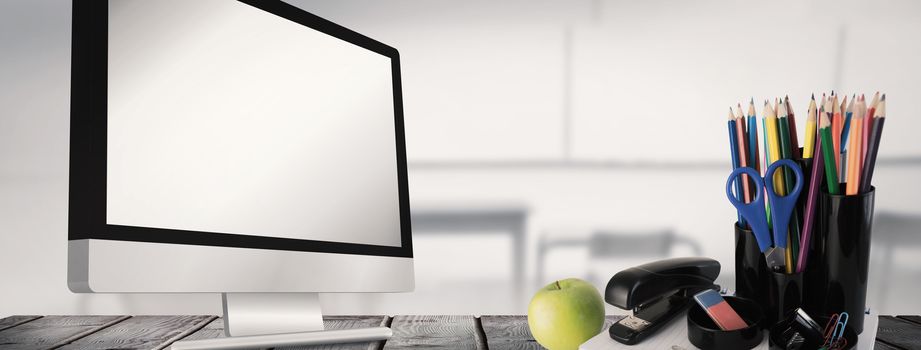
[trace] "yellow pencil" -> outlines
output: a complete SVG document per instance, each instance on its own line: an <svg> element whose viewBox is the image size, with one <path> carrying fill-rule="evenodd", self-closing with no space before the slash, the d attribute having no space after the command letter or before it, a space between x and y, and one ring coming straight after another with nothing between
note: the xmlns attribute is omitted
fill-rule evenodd
<svg viewBox="0 0 921 350"><path fill-rule="evenodd" d="M768 164L769 165L780 159L780 148L778 128L775 109L771 108L766 100L765 104L767 105L765 118L767 130L764 130L768 137L768 147L770 147L770 158ZM786 195L782 170L774 173L774 182L775 192L780 195Z"/></svg>
<svg viewBox="0 0 921 350"><path fill-rule="evenodd" d="M817 108L815 99L813 94L808 109L808 114L806 122L806 131L803 157L807 159L813 158L814 149L815 147L816 125L816 118Z"/></svg>

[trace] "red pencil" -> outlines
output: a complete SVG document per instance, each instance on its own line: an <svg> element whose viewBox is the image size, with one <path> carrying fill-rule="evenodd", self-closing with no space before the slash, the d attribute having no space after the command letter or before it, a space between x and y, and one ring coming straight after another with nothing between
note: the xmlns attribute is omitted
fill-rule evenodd
<svg viewBox="0 0 921 350"><path fill-rule="evenodd" d="M735 119L739 159L740 167L747 167L748 161L747 163L748 154L746 140L746 130L743 122L744 118L741 117L741 108L739 108L738 113L735 114ZM745 203L749 203L753 198L751 195L749 185L749 179L746 174L742 174L743 200Z"/></svg>
<svg viewBox="0 0 921 350"><path fill-rule="evenodd" d="M842 174L841 163L841 146L840 142L842 123L840 108L838 102L837 95L833 95L829 100L830 108L826 108L826 111L832 111L831 126L833 149L834 160L836 161L835 168L838 174Z"/></svg>
<svg viewBox="0 0 921 350"><path fill-rule="evenodd" d="M864 119L864 125L865 127L863 131L862 145L865 145L862 148L862 158L866 160L867 147L869 140L869 135L874 130L865 126L873 125L873 119L874 115L879 103L879 94L878 90L875 94Z"/></svg>

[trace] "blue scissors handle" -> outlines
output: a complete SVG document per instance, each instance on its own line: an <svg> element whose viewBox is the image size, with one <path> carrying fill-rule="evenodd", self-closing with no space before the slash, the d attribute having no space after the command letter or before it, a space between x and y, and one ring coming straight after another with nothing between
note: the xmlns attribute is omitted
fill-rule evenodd
<svg viewBox="0 0 921 350"><path fill-rule="evenodd" d="M766 171L763 183L767 190L767 194L771 207L771 213L773 228L773 241L775 247L786 248L787 244L787 231L792 214L795 209L798 198L803 186L803 174L801 169L794 161L787 159L782 159L771 164ZM784 196L777 195L775 191L773 182L774 172L784 166L791 168L795 175L795 185L792 191Z"/></svg>
<svg viewBox="0 0 921 350"><path fill-rule="evenodd" d="M741 167L733 170L728 179L726 185L726 193L730 202L750 225L760 248L761 252L767 252L771 247L772 243L770 233L767 224L767 217L765 212L764 199L762 195L762 189L764 185L764 181L759 174L754 169L747 167ZM749 203L745 203L737 198L733 193L734 182L741 174L747 174L755 183L755 198Z"/></svg>

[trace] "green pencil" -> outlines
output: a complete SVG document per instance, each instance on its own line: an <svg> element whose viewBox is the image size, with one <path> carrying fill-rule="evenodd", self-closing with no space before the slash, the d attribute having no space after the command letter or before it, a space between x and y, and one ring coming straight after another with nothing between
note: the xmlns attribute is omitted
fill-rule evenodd
<svg viewBox="0 0 921 350"><path fill-rule="evenodd" d="M786 108L785 103L781 102L778 108L778 125L780 140L781 159L793 159L793 155L791 133L789 119L789 112ZM795 261L798 256L799 246L800 230L798 212L794 209L788 229L788 233L789 237L788 242L789 251L795 267ZM792 169L785 167L783 168L785 190L785 194L788 195L792 193L795 186L796 180Z"/></svg>
<svg viewBox="0 0 921 350"><path fill-rule="evenodd" d="M839 192L838 178L835 159L833 148L830 124L827 114L822 114L820 122L820 132L823 151L826 174L827 184L829 194L837 195Z"/></svg>

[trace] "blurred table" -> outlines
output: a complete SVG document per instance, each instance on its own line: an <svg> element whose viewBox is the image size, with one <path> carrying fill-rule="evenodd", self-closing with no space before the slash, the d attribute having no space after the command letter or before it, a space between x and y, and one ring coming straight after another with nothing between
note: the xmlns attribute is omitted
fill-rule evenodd
<svg viewBox="0 0 921 350"><path fill-rule="evenodd" d="M223 337L223 321L217 316L12 316L0 319L0 349L166 349L175 341ZM380 326L390 326L394 334L388 341L285 348L290 349L362 349L366 350L424 348L465 349L541 349L529 332L526 315L479 316L461 315L400 315L396 316L324 316L325 329L343 329ZM921 349L921 316L880 316L875 348L883 350L900 349ZM607 316L605 328L618 320L624 316Z"/></svg>
<svg viewBox="0 0 921 350"><path fill-rule="evenodd" d="M449 204L430 204L414 205L411 211L413 235L441 234L459 234L472 231L480 233L507 235L511 238L512 271L511 276L514 286L515 295L519 295L524 284L525 252L528 207L522 204L514 203L453 203Z"/></svg>

